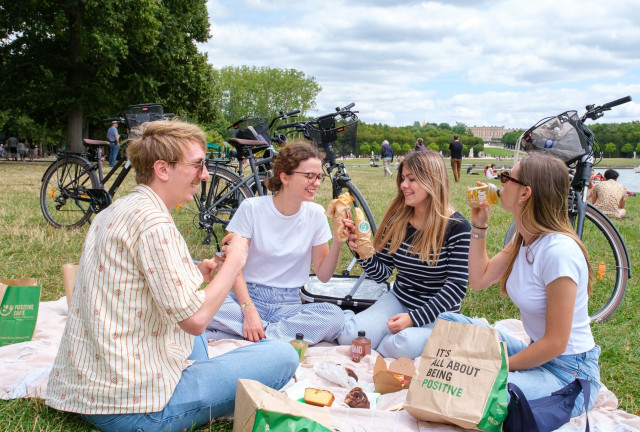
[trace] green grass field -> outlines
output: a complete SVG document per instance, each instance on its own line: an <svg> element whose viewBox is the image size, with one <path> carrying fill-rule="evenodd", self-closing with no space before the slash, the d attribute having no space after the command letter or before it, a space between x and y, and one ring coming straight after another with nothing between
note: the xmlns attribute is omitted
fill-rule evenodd
<svg viewBox="0 0 640 432"><path fill-rule="evenodd" d="M0 278L36 277L42 286L42 301L56 300L64 295L61 272L61 267L64 263L77 261L80 255L87 226L71 231L60 230L47 226L39 207L39 194L41 178L48 164L42 162L20 163L0 161L0 264ZM640 362L637 342L640 338L637 322L637 311L640 307L640 295L638 291L640 275L640 234L637 227L640 219L640 197L630 197L627 202L627 213L631 216L616 223L629 249L634 277L630 281L623 304L610 321L592 326L596 341L602 348L601 364L603 381L618 397L621 409L633 413L639 413L640 381ZM92 431L91 427L75 415L58 412L45 406L41 400L0 401L0 424L4 431ZM367 159L358 161L350 161L349 172L354 182L365 196L379 221L395 192L395 179L384 178L382 168L369 168ZM469 292L463 303L463 313L474 316L484 316L490 321L507 318L518 318L517 309L501 294L496 286L481 292ZM498 251L510 221L509 213L497 206L492 214L488 243L491 255ZM453 206L469 218L470 212L465 201L465 188L474 185L477 177L463 174L461 183L451 183L451 195ZM231 431L230 423L222 421L203 427L199 431ZM328 184L324 184L317 201L325 205L329 198ZM127 193L133 185L131 175L126 184L119 190L116 198ZM208 253L204 247L194 247L194 255ZM348 261L348 252L344 249L341 267ZM200 231L193 229L189 236L198 237Z"/></svg>

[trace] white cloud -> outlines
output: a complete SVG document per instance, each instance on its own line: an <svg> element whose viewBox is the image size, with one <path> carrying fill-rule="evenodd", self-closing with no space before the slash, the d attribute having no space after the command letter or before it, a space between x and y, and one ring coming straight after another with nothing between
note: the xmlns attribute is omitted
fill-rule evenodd
<svg viewBox="0 0 640 432"><path fill-rule="evenodd" d="M635 99L640 89L640 28L634 21L640 13L640 1L604 2L598 0L536 1L505 0L495 1L420 2L416 1L391 2L379 0L341 2L336 0L284 2L273 0L210 0L208 4L213 38L201 47L215 67L247 65L293 68L315 77L323 89L317 100L319 114L354 101L363 121L402 125L420 121L527 127L543 117L571 109L581 110L587 104L599 104L631 94ZM640 105L633 102L608 112L603 121L630 121L638 119Z"/></svg>

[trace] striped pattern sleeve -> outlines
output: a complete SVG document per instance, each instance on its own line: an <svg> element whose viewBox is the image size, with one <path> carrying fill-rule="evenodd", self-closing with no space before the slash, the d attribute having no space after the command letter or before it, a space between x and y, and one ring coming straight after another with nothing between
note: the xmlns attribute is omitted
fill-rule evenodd
<svg viewBox="0 0 640 432"><path fill-rule="evenodd" d="M468 258L471 226L463 216L455 212L446 229L444 242L438 262L432 267L410 252L411 245L409 241L415 230L409 226L404 242L393 255L388 254L388 246L368 260L361 261L362 267L372 279L380 282L391 276L394 268L397 272L394 287L394 293L400 302L407 308L415 326L419 327L434 321L440 313L448 311L459 312L462 299L466 294L468 279Z"/></svg>

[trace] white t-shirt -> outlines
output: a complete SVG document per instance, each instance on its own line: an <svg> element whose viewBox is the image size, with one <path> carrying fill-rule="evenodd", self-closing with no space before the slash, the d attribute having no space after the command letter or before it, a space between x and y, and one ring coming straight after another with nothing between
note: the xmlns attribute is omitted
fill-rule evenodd
<svg viewBox="0 0 640 432"><path fill-rule="evenodd" d="M311 263L312 247L326 243L333 237L322 206L312 202L303 202L300 210L292 216L285 216L278 211L273 202L273 196L262 196L244 200L241 204L227 227L227 231L240 233L243 237L251 239L248 255L244 270L245 280L249 283L256 283L276 288L291 288L303 286L308 280Z"/></svg>
<svg viewBox="0 0 640 432"><path fill-rule="evenodd" d="M588 281L588 266L583 254L577 243L568 236L556 233L542 236L531 244L527 255L527 247L521 247L506 285L508 295L520 310L524 329L533 341L539 340L545 334L546 304L546 286L560 277L570 277L577 285L577 291L571 333L564 355L583 353L593 348L595 344L589 324L587 287Z"/></svg>

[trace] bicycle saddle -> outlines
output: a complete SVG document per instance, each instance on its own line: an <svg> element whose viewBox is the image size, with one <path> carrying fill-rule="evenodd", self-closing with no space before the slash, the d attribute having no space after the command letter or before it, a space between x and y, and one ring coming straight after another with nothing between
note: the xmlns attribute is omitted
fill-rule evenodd
<svg viewBox="0 0 640 432"><path fill-rule="evenodd" d="M96 140L84 138L83 141L86 145L103 146L107 146L111 144L108 141Z"/></svg>

